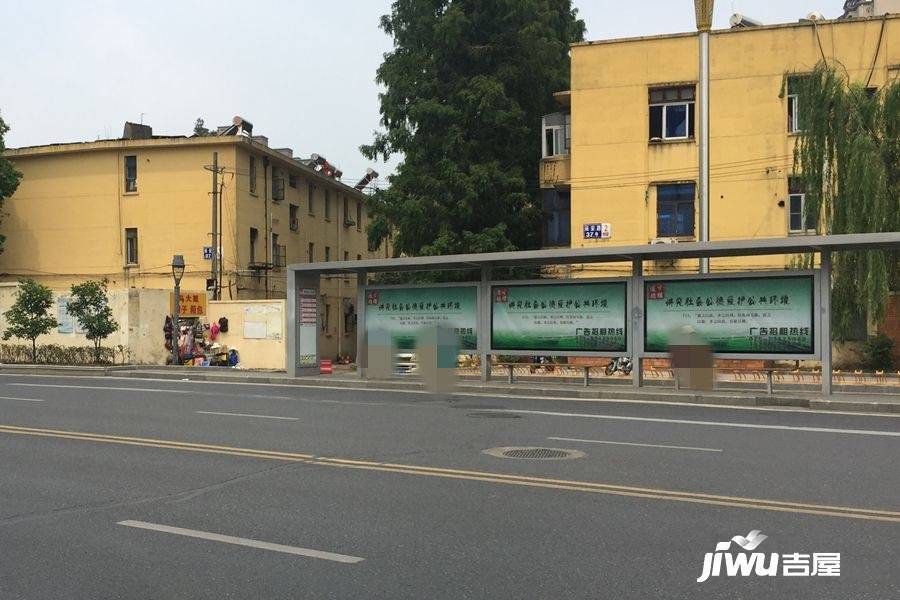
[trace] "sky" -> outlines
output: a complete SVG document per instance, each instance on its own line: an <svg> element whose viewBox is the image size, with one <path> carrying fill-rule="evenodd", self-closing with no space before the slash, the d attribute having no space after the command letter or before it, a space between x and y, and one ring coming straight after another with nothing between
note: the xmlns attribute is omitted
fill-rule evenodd
<svg viewBox="0 0 900 600"><path fill-rule="evenodd" d="M254 133L268 136L271 147L291 147L296 157L319 153L344 171L343 181L353 184L371 165L385 179L401 156L379 165L360 155L359 145L370 142L379 124L379 106L375 72L392 41L378 28L379 16L389 11L391 0L257 0L253 2L225 0L155 0L151 2L38 0L30 2L0 0L0 37L5 51L0 75L0 114L12 128L6 139L7 148L121 136L124 121L149 123L157 135L189 135L198 116L211 128L228 123L237 114L254 123ZM642 1L574 0L587 27L586 39L594 40L695 30L693 0L646 0ZM815 10L832 19L841 13L842 0L716 0L714 28L727 28L729 15L738 11L768 24L794 21Z"/></svg>

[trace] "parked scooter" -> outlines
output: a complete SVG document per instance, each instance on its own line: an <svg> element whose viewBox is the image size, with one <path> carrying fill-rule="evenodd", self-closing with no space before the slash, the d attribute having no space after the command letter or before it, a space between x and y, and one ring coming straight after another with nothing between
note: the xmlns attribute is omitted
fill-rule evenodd
<svg viewBox="0 0 900 600"><path fill-rule="evenodd" d="M628 376L632 372L633 366L631 358L626 356L618 357L609 362L604 369L607 376L611 376L618 371Z"/></svg>

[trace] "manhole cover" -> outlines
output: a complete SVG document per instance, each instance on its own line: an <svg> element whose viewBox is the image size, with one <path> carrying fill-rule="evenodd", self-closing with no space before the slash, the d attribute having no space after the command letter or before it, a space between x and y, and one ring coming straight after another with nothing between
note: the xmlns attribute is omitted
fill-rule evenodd
<svg viewBox="0 0 900 600"><path fill-rule="evenodd" d="M514 419L521 418L521 415L511 413L497 412L473 412L467 413L467 416L475 418L509 419Z"/></svg>
<svg viewBox="0 0 900 600"><path fill-rule="evenodd" d="M485 450L484 453L501 458L544 460L559 460L580 458L586 456L583 452L576 450L554 448L534 447L499 447Z"/></svg>

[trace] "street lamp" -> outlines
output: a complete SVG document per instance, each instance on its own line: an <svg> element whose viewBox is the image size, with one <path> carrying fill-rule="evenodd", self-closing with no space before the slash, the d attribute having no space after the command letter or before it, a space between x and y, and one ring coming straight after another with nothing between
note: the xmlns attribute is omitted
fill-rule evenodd
<svg viewBox="0 0 900 600"><path fill-rule="evenodd" d="M709 84L710 74L709 51L709 34L712 23L714 0L694 0L696 24L699 35L699 114L700 128L699 151L700 213L699 224L700 234L699 238L701 242L709 241L710 237L709 176L709 149L710 139L709 116ZM709 273L709 258L703 256L700 260L700 272Z"/></svg>
<svg viewBox="0 0 900 600"><path fill-rule="evenodd" d="M171 266L174 282L174 297L173 336L172 342L173 364L178 365L180 361L178 347L179 327L180 305L180 283L184 273L185 265L183 255L173 255Z"/></svg>

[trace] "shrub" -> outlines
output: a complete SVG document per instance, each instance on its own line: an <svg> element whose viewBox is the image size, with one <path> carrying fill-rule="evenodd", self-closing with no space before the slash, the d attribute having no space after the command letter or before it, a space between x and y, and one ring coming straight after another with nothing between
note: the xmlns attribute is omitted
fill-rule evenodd
<svg viewBox="0 0 900 600"><path fill-rule="evenodd" d="M112 348L101 348L99 361L95 361L96 356L94 347L72 347L53 344L36 346L36 364L57 365L81 365L104 364L115 364L117 350ZM0 346L0 362L10 364L32 364L32 350L29 346L4 344Z"/></svg>
<svg viewBox="0 0 900 600"><path fill-rule="evenodd" d="M866 343L865 350L868 365L872 368L878 370L887 370L892 368L893 364L893 360L892 351L894 344L893 340L884 334L877 334L879 335L869 337Z"/></svg>

